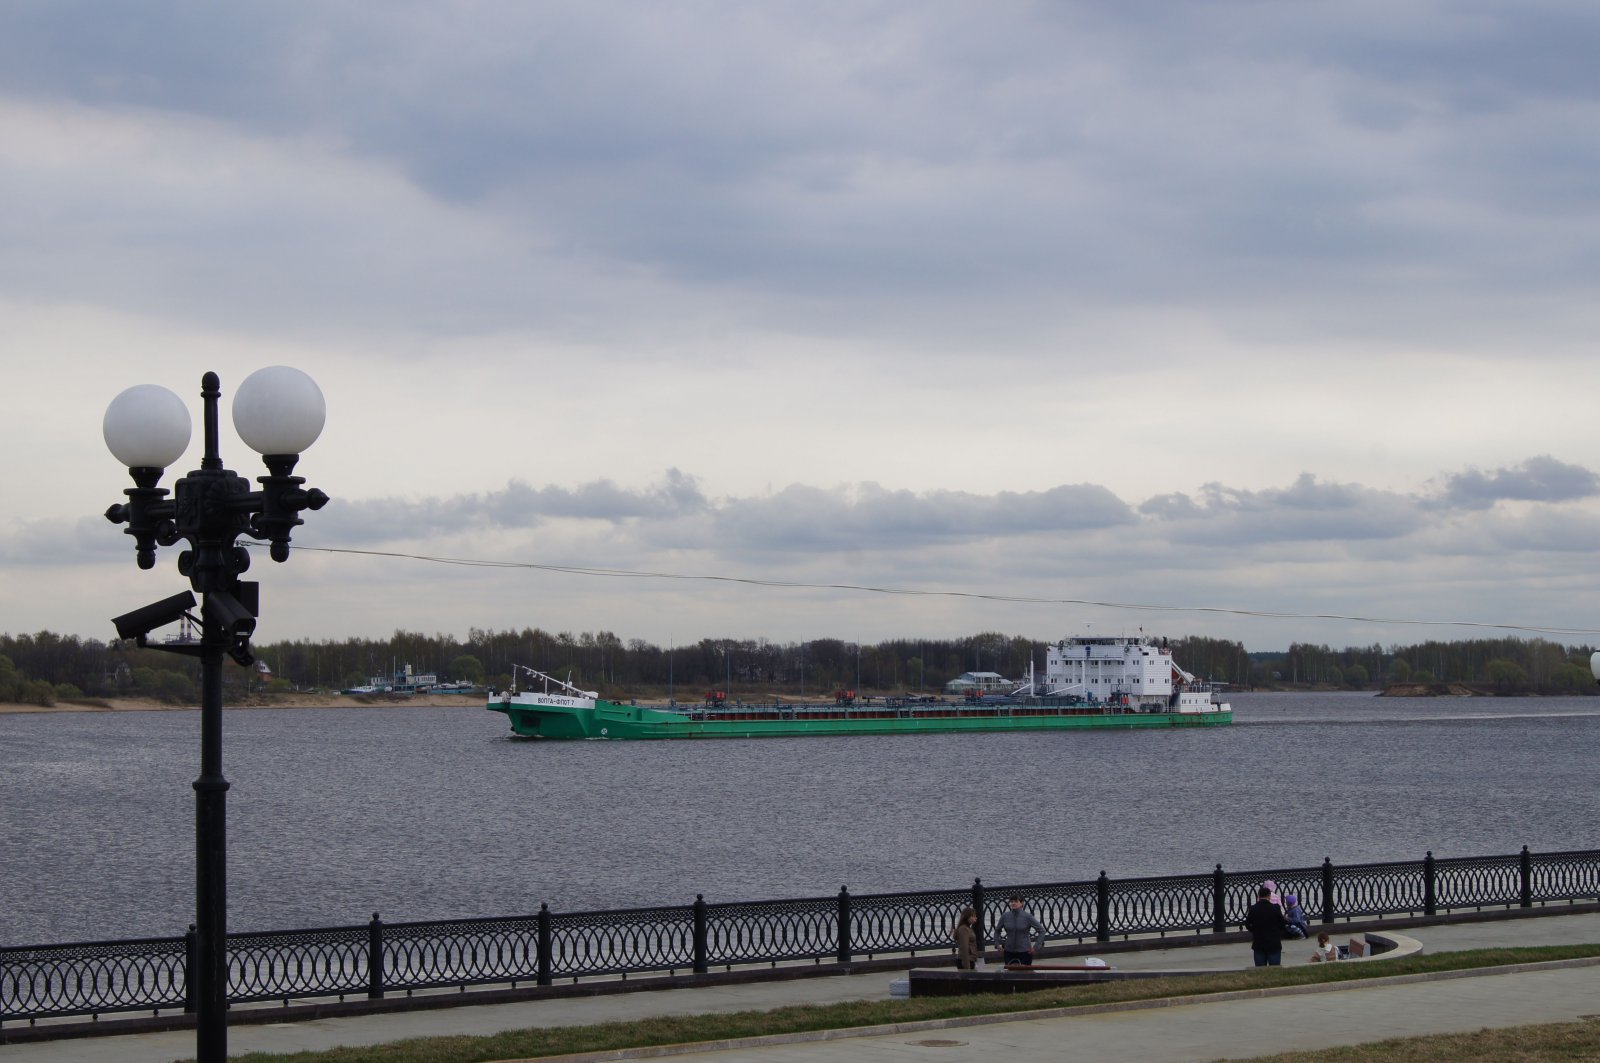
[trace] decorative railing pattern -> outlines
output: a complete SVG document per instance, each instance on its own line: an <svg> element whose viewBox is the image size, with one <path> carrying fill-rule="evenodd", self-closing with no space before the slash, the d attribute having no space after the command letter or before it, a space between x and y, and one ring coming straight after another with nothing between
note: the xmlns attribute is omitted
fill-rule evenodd
<svg viewBox="0 0 1600 1063"><path fill-rule="evenodd" d="M1029 910L1043 923L1048 938L1071 938L1079 941L1097 936L1098 885L1095 881L1046 884L1031 886L1014 886L986 891L986 904L975 905L981 916L981 927L988 928L995 926L1006 908L1006 899L1012 895L1026 896Z"/></svg>
<svg viewBox="0 0 1600 1063"><path fill-rule="evenodd" d="M55 1015L94 1014L185 1006L186 971L189 961L186 938L167 939L139 939L0 950L0 1019Z"/></svg>
<svg viewBox="0 0 1600 1063"><path fill-rule="evenodd" d="M1524 849L1521 859L1528 900L1543 902L1565 900L1570 896L1600 896L1600 866L1593 858L1593 854L1585 851L1551 853L1534 855Z"/></svg>
<svg viewBox="0 0 1600 1063"><path fill-rule="evenodd" d="M1521 855L1433 860L1432 893L1432 908L1446 910L1471 906L1494 905L1517 905L1533 899L1535 885L1525 872ZM1553 890L1541 899L1553 899L1564 894ZM1424 885L1427 885L1427 860L1424 860ZM1423 911L1429 906L1425 898ZM1531 863L1526 870L1531 875Z"/></svg>
<svg viewBox="0 0 1600 1063"><path fill-rule="evenodd" d="M1210 930L1213 925L1215 903L1213 875L1182 877L1146 878L1108 881L1106 928L1111 935L1123 935ZM1093 929L1098 937L1098 926Z"/></svg>
<svg viewBox="0 0 1600 1063"><path fill-rule="evenodd" d="M680 906L558 915L550 918L552 955L549 973L554 977L633 973L692 968L694 961L694 917L691 909Z"/></svg>
<svg viewBox="0 0 1600 1063"><path fill-rule="evenodd" d="M1263 881L1274 880L1282 894L1295 894L1313 921L1438 913L1453 910L1600 900L1600 850L1532 854L1525 848L1515 855L1413 861L1226 872L1219 864L1211 874L1080 881L991 888L976 880L971 889L853 896L845 889L830 897L680 906L553 914L545 905L532 916L386 924L375 914L367 925L228 936L229 1002L236 1003L354 995L382 998L387 992L493 984L553 984L554 980L800 962L848 964L858 958L952 950L951 933L962 907L974 906L984 928L994 927L1010 894L1022 894L1052 941L1109 941L1116 936L1219 933L1238 928ZM184 937L0 948L0 1022L187 1007L188 970L195 964L193 931Z"/></svg>
<svg viewBox="0 0 1600 1063"><path fill-rule="evenodd" d="M412 990L435 987L535 981L539 970L538 917L461 920L439 922L382 924L375 915L369 930L369 953L380 957L376 984L361 986L374 996L381 996L386 989Z"/></svg>
<svg viewBox="0 0 1600 1063"><path fill-rule="evenodd" d="M842 894L840 899L841 913L848 909L849 921L848 951L869 956L891 953L910 953L948 948L960 910L971 903L971 894L966 890L928 893L864 895L855 897Z"/></svg>
<svg viewBox="0 0 1600 1063"><path fill-rule="evenodd" d="M697 926L705 925L705 951L696 953L695 971L705 971L708 967L832 958L838 954L840 937L839 902L832 897L795 900L706 905L701 898L696 904Z"/></svg>
<svg viewBox="0 0 1600 1063"><path fill-rule="evenodd" d="M1361 865L1353 869L1357 874L1335 882L1334 911L1349 915L1374 916L1392 912L1419 913L1425 909L1425 868L1414 862L1404 863L1380 863Z"/></svg>
<svg viewBox="0 0 1600 1063"><path fill-rule="evenodd" d="M370 983L368 968L370 936L365 928L357 927L229 935L227 956L230 982L229 1001L236 1002L289 999L310 996L327 996L365 991Z"/></svg>

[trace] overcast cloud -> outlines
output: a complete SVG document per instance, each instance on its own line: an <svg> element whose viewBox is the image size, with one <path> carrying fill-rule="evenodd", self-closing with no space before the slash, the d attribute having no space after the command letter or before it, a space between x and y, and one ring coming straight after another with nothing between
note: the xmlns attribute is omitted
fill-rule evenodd
<svg viewBox="0 0 1600 1063"><path fill-rule="evenodd" d="M98 516L127 484L98 436L105 403L131 383L164 383L197 407L199 375L215 369L228 390L261 364L295 364L318 378L329 403L328 428L298 470L336 499L300 529L289 565L259 561L265 638L534 626L681 642L703 636L876 638L995 629L1047 638L1093 626L1240 637L1254 648L1470 635L1469 628L1250 618L1255 611L1598 629L1592 551L1600 519L1592 395L1600 394L1600 184L1600 10L1582 2L1524 3L674 3L16 4L0 13L0 337L7 384L8 511L0 514L0 629L109 636L107 616L182 587L173 556L137 572L127 538ZM1044 599L1042 604L450 565L343 551ZM251 456L224 427L224 459L252 477ZM1151 612L1064 604L1070 600L1175 607Z"/></svg>

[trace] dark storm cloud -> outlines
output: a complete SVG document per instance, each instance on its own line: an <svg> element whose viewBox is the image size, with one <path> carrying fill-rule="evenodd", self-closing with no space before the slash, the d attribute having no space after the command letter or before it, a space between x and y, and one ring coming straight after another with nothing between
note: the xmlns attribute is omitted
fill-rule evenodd
<svg viewBox="0 0 1600 1063"><path fill-rule="evenodd" d="M1487 537L1492 549L1504 556L1505 552L1592 555L1600 541L1600 518L1592 513L1575 511L1568 508L1541 509L1508 520L1496 521L1488 527ZM1565 578L1570 581L1591 568L1586 557L1567 563L1571 567ZM1546 577L1557 586L1563 581L1562 572L1556 571Z"/></svg>
<svg viewBox="0 0 1600 1063"><path fill-rule="evenodd" d="M581 485L572 489L550 486L535 489L524 483L514 482L503 492L492 493L485 497L481 511L495 524L512 527L525 521L558 517L606 520L619 520L635 518L670 518L684 516L705 510L709 504L693 478L672 468L661 483L642 490L628 490L604 480Z"/></svg>
<svg viewBox="0 0 1600 1063"><path fill-rule="evenodd" d="M1600 97L1600 74L1593 61L1593 43L1600 34L1600 10L1590 3L1544 0L1512 5L1482 1L1419 9L1420 18L1394 8L1397 18L1348 20L1304 39L1308 58L1334 61L1356 72L1401 85L1419 87L1466 110L1503 106L1507 100L1530 96L1590 100Z"/></svg>
<svg viewBox="0 0 1600 1063"><path fill-rule="evenodd" d="M304 529L308 545L400 545L416 553L619 560L794 572L839 568L1020 574L1162 570L1174 589L1197 577L1248 584L1266 558L1378 557L1402 566L1441 550L1485 568L1490 551L1557 552L1556 592L1588 527L1595 475L1532 452L1583 454L1577 398L1589 381L1600 228L1599 8L1588 2L1071 2L923 0L619 3L613 1L200 4L25 0L0 7L0 340L15 369L189 361L271 354L328 363L331 380L372 382L346 427L393 458L360 499L317 476L338 498ZM17 572L126 549L114 530L75 525L38 506L0 540L16 603L42 598ZM1293 475L1320 465L1359 480L1361 461L1395 459L1382 483L1421 482L1439 454L1462 454L1431 490L1411 494ZM1017 430L989 451L1017 493L1001 494L957 418L975 401ZM531 424L567 459L564 487L507 481L543 464L519 461ZM1524 424L1502 407L1537 408L1551 381L1566 381L1559 414ZM897 428L872 443L830 426L862 415ZM968 492L803 486L875 479ZM1359 390L1384 408L1369 418L1339 400ZM722 410L760 431L712 435ZM666 465L700 468L710 489L681 474L647 482ZM12 424L19 454L47 433ZM1383 594L1369 567L1353 565L1347 578Z"/></svg>
<svg viewBox="0 0 1600 1063"><path fill-rule="evenodd" d="M1002 492L991 496L949 491L921 493L887 490L869 484L852 491L832 491L796 485L768 497L728 501L717 513L713 532L720 544L743 551L878 550L913 549L934 544L968 542L1052 532L1066 533L1128 524L1134 520L1131 510L1103 486L1065 485L1038 492Z"/></svg>
<svg viewBox="0 0 1600 1063"><path fill-rule="evenodd" d="M1471 470L1449 476L1444 480L1441 501L1446 505L1475 509L1487 508L1502 500L1560 502L1593 497L1600 492L1600 476L1584 467L1561 462L1547 454L1529 459L1518 466L1489 471Z"/></svg>
<svg viewBox="0 0 1600 1063"><path fill-rule="evenodd" d="M1402 538L1422 528L1426 516L1415 498L1355 485L1322 482L1305 473L1287 488L1247 491L1214 483L1203 486L1197 499L1181 493L1159 496L1141 505L1140 512L1169 526L1162 534L1177 542L1244 545L1270 542L1387 539Z"/></svg>
<svg viewBox="0 0 1600 1063"><path fill-rule="evenodd" d="M74 520L40 520L17 524L6 536L0 536L0 563L9 568L75 564L87 559L119 561L131 564L135 550L134 541L100 517L85 517Z"/></svg>
<svg viewBox="0 0 1600 1063"><path fill-rule="evenodd" d="M0 18L0 92L27 103L71 103L143 121L199 120L309 156L291 195L263 205L244 188L235 203L164 201L166 216L131 190L127 211L172 232L218 233L231 250L225 270L105 226L56 270L6 270L6 283L26 292L84 276L83 264L122 257L122 299L143 307L188 295L199 313L294 307L293 321L379 304L423 328L452 331L508 321L539 326L585 316L582 299L529 298L549 287L549 256L647 272L670 283L742 290L807 311L819 295L855 322L926 296L972 305L1021 327L993 304L1047 292L1059 304L1123 299L1385 298L1384 274L1404 273L1412 298L1468 287L1554 285L1586 259L1585 227L1536 232L1511 225L1530 213L1559 221L1595 198L1595 140L1575 134L1573 106L1596 100L1595 10L1575 3L1392 9L1340 4L1074 4L672 5L131 5L109 2L21 5ZM464 210L506 236L505 247L462 246L426 226L393 242L428 247L430 256L397 255L381 224L318 190L317 170L337 160L397 175L444 211ZM60 217L106 196L48 181L6 189ZM1385 305L1385 313L1426 315L1425 306Z"/></svg>
<svg viewBox="0 0 1600 1063"><path fill-rule="evenodd" d="M565 488L511 483L504 490L440 498L335 500L295 537L301 550L372 550L523 565L566 565L825 584L860 583L883 587L1008 587L1012 593L1104 597L1108 600L1250 605L1285 573L1298 573L1297 601L1271 608L1302 609L1327 581L1334 600L1388 601L1397 575L1414 582L1422 572L1450 587L1508 576L1519 588L1550 586L1565 599L1584 585L1584 558L1600 539L1600 517L1580 502L1597 494L1591 473L1547 458L1535 458L1508 469L1443 477L1451 494L1404 495L1305 475L1279 489L1248 490L1212 483L1191 494L1159 495L1133 510L1102 486L1079 483L1030 492L895 491L871 484L825 489L796 484L764 496L712 498L687 474L671 469L654 483L634 489L601 479ZM0 542L0 568L16 580L93 563L127 571L131 543L98 517L17 523ZM406 577L413 594L424 596L461 578L456 566L444 566ZM348 562L329 556L326 573L343 570ZM1485 499L1518 501L1517 507L1484 504Z"/></svg>
<svg viewBox="0 0 1600 1063"><path fill-rule="evenodd" d="M694 478L671 468L659 483L640 489L626 489L604 479L572 487L548 486L537 488L516 480L501 491L445 498L356 500L332 503L319 516L318 526L333 540L348 543L367 543L421 535L447 534L481 528L533 528L553 518L618 522L644 519L667 521L700 513L711 507Z"/></svg>
<svg viewBox="0 0 1600 1063"><path fill-rule="evenodd" d="M1287 488L1247 491L1208 483L1194 497L1180 492L1153 497L1139 507L1140 515L1168 527L1160 535L1173 541L1212 545L1305 541L1318 542L1400 541L1426 531L1443 529L1453 510L1488 510L1501 501L1541 502L1552 506L1600 496L1600 476L1582 467L1539 455L1516 466L1487 472L1472 470L1443 477L1439 491L1414 496L1351 484L1327 483L1305 473ZM1481 544L1493 540L1508 549L1568 550L1592 529L1588 515L1552 509L1520 518L1476 525L1471 533Z"/></svg>
<svg viewBox="0 0 1600 1063"><path fill-rule="evenodd" d="M474 528L529 529L553 520L582 520L634 526L641 541L665 548L738 552L744 554L853 550L910 550L953 544L1059 537L1123 528L1140 539L1138 548L1160 550L1167 544L1242 549L1273 543L1402 541L1448 524L1454 511L1487 510L1500 500L1557 504L1600 496L1600 475L1543 455L1492 473L1469 471L1443 478L1440 493L1411 495L1319 479L1307 473L1281 489L1245 490L1211 482L1196 492L1159 495L1133 508L1099 484L1062 485L1039 491L981 495L967 492L890 490L874 484L832 489L796 484L762 497L708 498L692 476L670 469L658 483L634 490L603 480L571 487L532 487L518 481L490 494L415 501L382 498L328 507L334 521L318 521L333 538L355 542ZM1587 535L1590 524L1583 515L1553 511L1479 526L1475 534L1504 540L1508 548L1566 549L1564 536Z"/></svg>
<svg viewBox="0 0 1600 1063"><path fill-rule="evenodd" d="M737 551L747 553L840 550L912 550L923 546L1054 532L1066 533L1133 523L1133 511L1106 488L1093 485L1065 485L1038 492L1003 492L989 496L947 491L920 493L886 490L875 485L830 490L794 484L767 497L707 500L692 477L672 469L661 483L636 491L603 480L571 488L534 488L515 482L499 493L417 501L382 499L328 506L318 526L330 539L349 545L455 531L534 528L557 518L638 526L641 539L662 547Z"/></svg>
<svg viewBox="0 0 1600 1063"><path fill-rule="evenodd" d="M1486 549L1564 551L1593 548L1596 518L1562 504L1600 496L1600 475L1542 455L1490 473L1472 470L1441 478L1441 491L1413 496L1303 475L1282 489L1246 490L1211 482L1194 493L1160 494L1132 508L1104 486L1080 483L1027 492L906 491L867 484L828 489L796 484L764 496L710 498L693 476L671 468L654 484L632 489L604 479L569 487L512 482L502 491L439 498L335 499L314 523L318 545L362 547L421 537L532 530L563 520L626 528L640 549L688 550L746 557L864 551L901 553L981 543L1041 543L1088 542L1084 537L1108 531L1123 537L1111 548L1127 556L1142 551L1157 557L1174 546L1246 551L1270 545L1386 543L1389 556L1416 547L1415 537L1433 534L1458 543L1452 549L1474 553ZM94 518L25 524L0 547L0 559L11 564L55 563L86 551L103 555L127 545ZM1491 510L1498 501L1532 502L1544 507L1460 526L1456 515ZM1022 569L1038 564L1019 555Z"/></svg>

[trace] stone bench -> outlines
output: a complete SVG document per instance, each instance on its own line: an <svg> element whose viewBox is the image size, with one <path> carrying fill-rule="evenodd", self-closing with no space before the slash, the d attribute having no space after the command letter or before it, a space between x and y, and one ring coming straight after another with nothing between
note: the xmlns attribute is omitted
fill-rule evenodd
<svg viewBox="0 0 1600 1063"><path fill-rule="evenodd" d="M980 993L1010 993L1029 992L1066 985L1101 983L1110 981L1225 974L1253 968L1245 965L1212 968L1122 970L1107 965L1039 964L1029 967L990 967L984 970L968 971L949 967L912 969L906 978L891 984L891 996L938 996ZM1423 944L1415 938L1392 932L1368 932L1360 937L1348 939L1362 953L1338 962L1365 962L1397 958L1422 952ZM1289 952L1294 946L1314 945L1314 939L1285 942L1285 951Z"/></svg>

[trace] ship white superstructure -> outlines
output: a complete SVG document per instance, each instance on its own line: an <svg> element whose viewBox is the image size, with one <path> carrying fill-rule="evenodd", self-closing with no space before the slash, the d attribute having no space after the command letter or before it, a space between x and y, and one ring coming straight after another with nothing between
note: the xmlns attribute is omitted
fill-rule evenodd
<svg viewBox="0 0 1600 1063"><path fill-rule="evenodd" d="M1136 711L1189 712L1229 711L1230 707L1217 701L1209 685L1177 665L1164 641L1159 645L1140 637L1112 636L1067 638L1048 646L1043 689L1037 692L1045 697L1080 697L1095 702L1122 704Z"/></svg>

